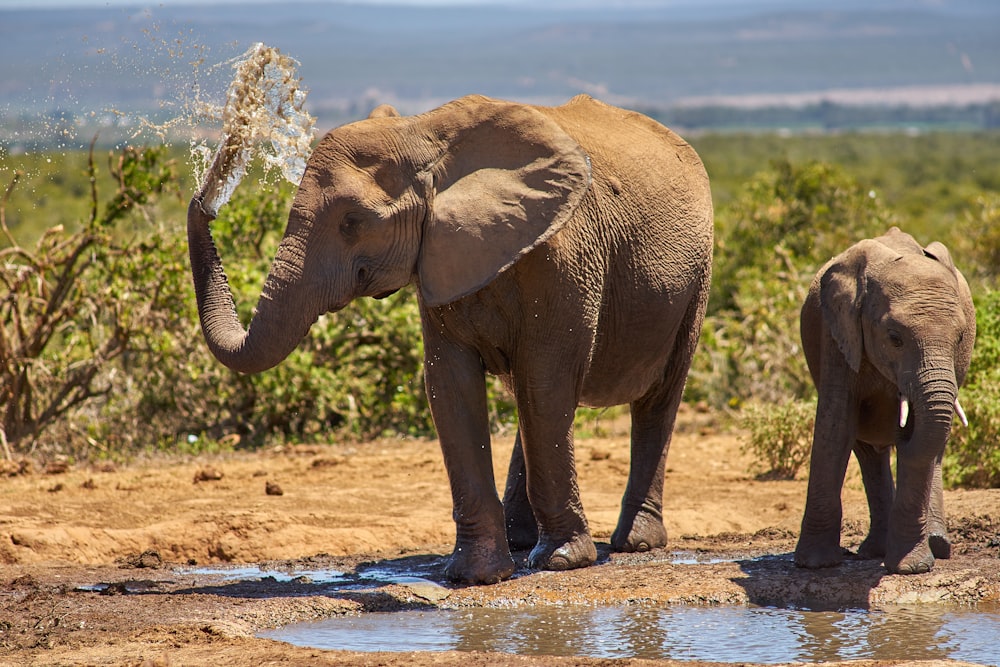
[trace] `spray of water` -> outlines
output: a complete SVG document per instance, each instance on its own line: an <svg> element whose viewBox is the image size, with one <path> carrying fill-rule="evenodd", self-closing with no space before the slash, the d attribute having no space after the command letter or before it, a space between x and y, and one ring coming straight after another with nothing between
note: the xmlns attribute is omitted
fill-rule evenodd
<svg viewBox="0 0 1000 667"><path fill-rule="evenodd" d="M278 169L284 178L296 185L300 181L310 152L315 119L303 109L307 93L300 86L300 81L295 74L297 62L271 47L257 43L233 63L235 74L229 87L221 114L223 125L222 136L213 154L204 143L192 146L203 209L214 215L229 199L246 174L249 165L255 155L259 155L268 169Z"/></svg>

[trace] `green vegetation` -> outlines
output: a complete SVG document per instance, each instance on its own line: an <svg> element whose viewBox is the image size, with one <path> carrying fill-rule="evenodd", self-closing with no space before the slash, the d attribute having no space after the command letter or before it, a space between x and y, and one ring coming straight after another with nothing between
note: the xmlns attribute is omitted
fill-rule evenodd
<svg viewBox="0 0 1000 667"><path fill-rule="evenodd" d="M966 429L956 421L943 462L943 475L947 486L1000 488L1000 385L1000 290L980 292L976 301L977 319L977 336L976 347L964 387L960 392L960 400L967 414L969 424ZM995 252L999 249L995 245L991 251Z"/></svg>
<svg viewBox="0 0 1000 667"><path fill-rule="evenodd" d="M183 221L189 182L183 152L160 148L109 153L106 169L83 153L0 157L0 175L10 186L4 200L5 239L0 239L0 318L3 360L0 393L8 456L127 457L144 450L197 451L237 446L252 447L273 439L357 438L434 433L423 389L420 323L411 289L384 300L359 300L340 313L323 317L289 359L267 373L241 377L214 361L201 339L189 276ZM973 286L980 320L976 354L961 398L972 424L955 428L945 467L949 485L1000 485L1000 376L1000 297L995 290L1000 251L1000 177L993 163L1000 150L1000 132L927 134L759 135L704 135L693 140L711 175L716 204L717 251L709 312L685 395L735 417L745 428L762 475L793 477L807 459L815 394L799 344L798 312L811 278L822 263L861 237L880 234L894 223L924 242L944 241ZM243 318L248 318L283 227L293 189L285 184L259 187L249 178L212 226ZM490 389L495 429L515 423L511 399L495 383ZM580 411L580 430L599 430L603 411Z"/></svg>
<svg viewBox="0 0 1000 667"><path fill-rule="evenodd" d="M828 131L864 128L876 128L884 130L913 130L923 128L946 130L995 129L1000 127L1000 106L997 102L965 105L915 106L901 104L893 106L840 104L826 101L799 106L769 106L753 108L734 106L695 106L674 108L651 114L669 126L713 131L752 130Z"/></svg>
<svg viewBox="0 0 1000 667"><path fill-rule="evenodd" d="M749 434L743 450L754 454L759 479L794 479L802 467L807 465L810 458L816 403L815 399L810 401L788 401L767 405L752 402L743 413L743 424Z"/></svg>

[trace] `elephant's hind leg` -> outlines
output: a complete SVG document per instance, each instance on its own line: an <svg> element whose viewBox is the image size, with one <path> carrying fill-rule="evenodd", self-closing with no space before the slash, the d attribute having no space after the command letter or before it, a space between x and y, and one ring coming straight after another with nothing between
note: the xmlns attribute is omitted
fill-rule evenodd
<svg viewBox="0 0 1000 667"><path fill-rule="evenodd" d="M663 522L662 507L665 464L680 402L704 316L705 298L696 298L689 305L687 315L680 324L672 353L663 379L642 398L631 404L631 450L629 479L623 498L619 520L611 539L612 549L627 552L647 551L667 545L667 532Z"/></svg>
<svg viewBox="0 0 1000 667"><path fill-rule="evenodd" d="M667 534L662 514L663 474L676 408L668 415L662 410L651 410L645 406L633 403L632 410L631 460L629 478L623 499L618 524L612 535L611 542L612 548L618 551L631 552L646 551L667 545Z"/></svg>
<svg viewBox="0 0 1000 667"><path fill-rule="evenodd" d="M518 431L511 456L503 500L504 514L508 544L511 551L531 548L536 544L538 536L537 524L527 494L526 470L520 432Z"/></svg>
<svg viewBox="0 0 1000 667"><path fill-rule="evenodd" d="M869 507L870 521L869 533L858 548L858 556L865 559L882 559L886 553L889 525L889 515L895 492L891 468L891 451L888 447L878 448L858 440L854 446L854 452L859 464Z"/></svg>

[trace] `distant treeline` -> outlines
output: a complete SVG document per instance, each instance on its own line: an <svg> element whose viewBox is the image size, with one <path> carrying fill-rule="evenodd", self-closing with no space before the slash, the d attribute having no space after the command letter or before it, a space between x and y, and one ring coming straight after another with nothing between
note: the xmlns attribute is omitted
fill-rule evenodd
<svg viewBox="0 0 1000 667"><path fill-rule="evenodd" d="M863 106L839 104L827 101L801 106L775 106L752 108L722 105L715 106L639 107L635 109L679 131L750 131L828 132L871 129L968 131L1000 129L1000 100L992 102L957 106ZM5 117L0 113L0 154L15 155L56 150L77 150L86 148L95 137L100 147L119 147L131 143L143 143L135 119L127 117L103 117L97 120L59 109L42 116L25 115ZM318 124L323 130L366 117L374 103L366 99L336 113L325 113ZM169 119L161 111L149 114L147 122L168 125Z"/></svg>
<svg viewBox="0 0 1000 667"><path fill-rule="evenodd" d="M675 107L667 109L639 109L671 127L698 130L820 130L829 131L873 128L902 129L910 128L960 130L1000 129L1000 100L989 103L960 106L863 106L839 104L827 101L801 106L772 106L756 108L720 106Z"/></svg>

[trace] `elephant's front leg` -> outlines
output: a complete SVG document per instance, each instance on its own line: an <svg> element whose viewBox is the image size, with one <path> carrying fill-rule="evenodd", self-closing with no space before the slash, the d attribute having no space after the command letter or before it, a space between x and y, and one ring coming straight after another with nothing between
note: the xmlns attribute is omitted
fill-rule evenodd
<svg viewBox="0 0 1000 667"><path fill-rule="evenodd" d="M853 380L824 365L824 376L831 379L825 383L819 393L810 464L806 503L799 539L795 551L795 562L798 567L813 568L831 567L841 563L845 557L840 545L842 514L841 492L857 428L858 419Z"/></svg>
<svg viewBox="0 0 1000 667"><path fill-rule="evenodd" d="M529 556L529 566L540 569L563 570L587 566L595 562L597 554L582 507L576 474L572 430L576 401L570 390L550 382L540 384L525 382L517 384L520 432L525 462L527 493L538 527L537 541Z"/></svg>
<svg viewBox="0 0 1000 667"><path fill-rule="evenodd" d="M507 544L502 506L496 489L493 471L486 399L485 376L478 353L428 334L425 328L425 379L428 398L439 437L453 497L453 514L456 525L456 545L446 567L446 575L450 580L474 583L495 583L509 577L515 569Z"/></svg>
<svg viewBox="0 0 1000 667"><path fill-rule="evenodd" d="M930 504L934 473L934 462L922 460L911 452L909 446L900 446L897 450L897 494L891 511L889 536L884 564L888 572L902 574L915 574L928 572L932 569L935 557L930 545L927 514Z"/></svg>

